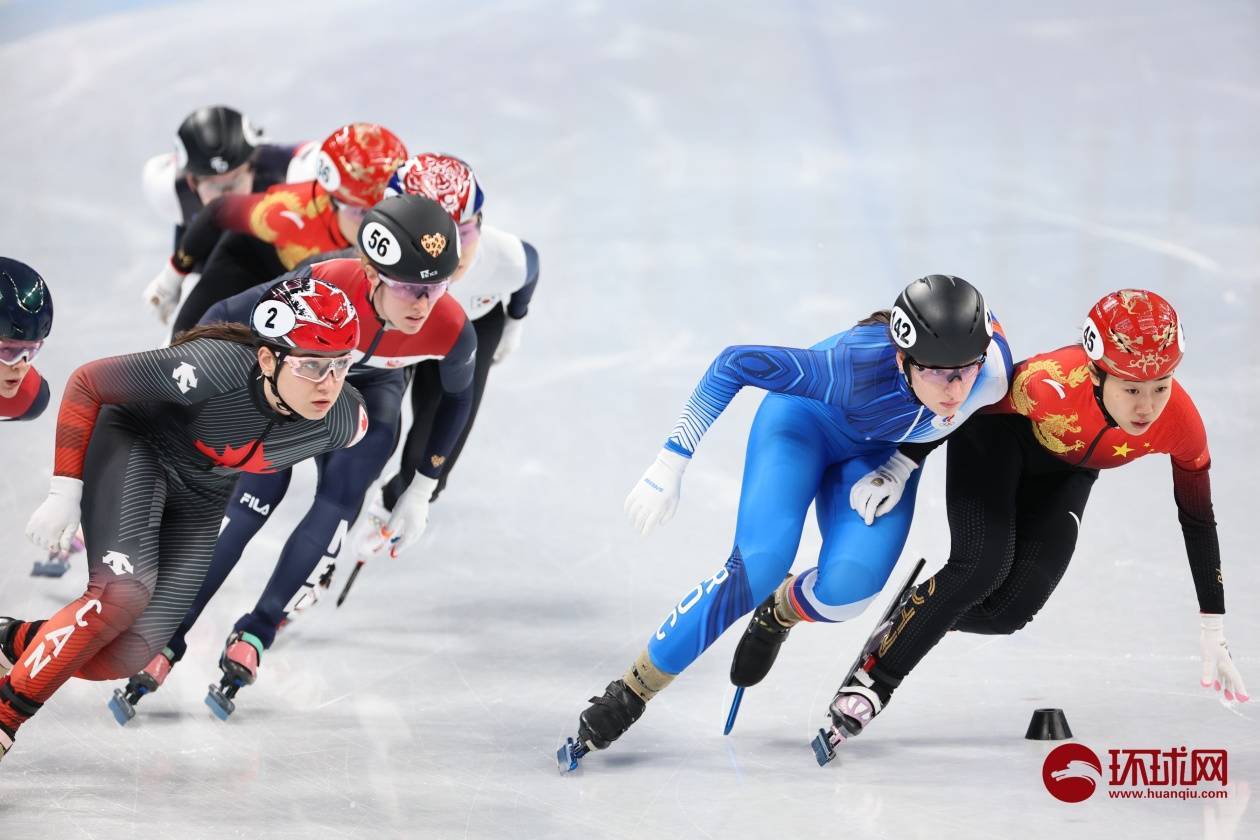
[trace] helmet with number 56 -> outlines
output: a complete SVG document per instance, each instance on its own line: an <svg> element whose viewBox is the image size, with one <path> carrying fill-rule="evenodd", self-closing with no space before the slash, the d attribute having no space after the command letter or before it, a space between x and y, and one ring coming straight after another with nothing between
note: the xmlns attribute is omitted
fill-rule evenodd
<svg viewBox="0 0 1260 840"><path fill-rule="evenodd" d="M417 284L435 284L447 280L459 266L460 249L458 229L452 218L440 204L426 197L413 195L401 195L384 199L375 205L365 216L359 228L357 239L358 249L378 273L394 281Z"/></svg>

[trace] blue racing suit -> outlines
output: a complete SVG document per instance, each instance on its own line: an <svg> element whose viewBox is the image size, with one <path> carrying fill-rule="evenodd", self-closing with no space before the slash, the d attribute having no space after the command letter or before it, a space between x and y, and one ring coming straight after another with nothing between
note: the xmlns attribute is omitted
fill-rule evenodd
<svg viewBox="0 0 1260 840"><path fill-rule="evenodd" d="M823 544L816 566L796 575L788 592L793 604L807 620L834 622L856 617L883 587L902 550L912 518L919 471L912 473L899 504L869 526L848 507L851 486L891 457L900 443L925 443L945 437L976 411L1003 398L1010 382L1012 361L1008 343L996 325L983 367L957 414L939 418L917 400L899 367L886 324L859 325L807 349L749 345L728 347L716 358L692 394L665 447L690 458L703 435L743 386L768 390L750 431L733 549L727 563L688 592L669 613L649 641L647 650L654 665L665 673L679 674L732 624L775 590L793 565L809 505L814 502Z"/></svg>

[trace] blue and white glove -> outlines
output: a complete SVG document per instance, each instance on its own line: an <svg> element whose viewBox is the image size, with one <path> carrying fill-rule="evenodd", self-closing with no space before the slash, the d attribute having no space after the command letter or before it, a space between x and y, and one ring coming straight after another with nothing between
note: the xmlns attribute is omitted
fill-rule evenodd
<svg viewBox="0 0 1260 840"><path fill-rule="evenodd" d="M683 474L690 459L674 451L663 448L653 463L630 492L625 500L624 509L635 529L645 536L659 523L663 524L671 519L678 505Z"/></svg>
<svg viewBox="0 0 1260 840"><path fill-rule="evenodd" d="M886 514L896 506L904 491L906 483L918 465L912 460L899 452L895 453L880 467L866 475L854 484L851 489L850 500L851 507L863 518L866 525L872 525L877 517Z"/></svg>

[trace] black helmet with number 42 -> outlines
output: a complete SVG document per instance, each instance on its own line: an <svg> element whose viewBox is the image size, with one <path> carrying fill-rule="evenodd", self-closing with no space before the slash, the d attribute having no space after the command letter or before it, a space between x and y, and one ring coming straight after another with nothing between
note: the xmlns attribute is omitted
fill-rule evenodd
<svg viewBox="0 0 1260 840"><path fill-rule="evenodd" d="M889 327L894 344L913 362L922 367L949 368L969 365L984 356L992 339L993 329L992 317L980 292L967 281L955 276L934 274L916 280L902 291L891 310Z"/></svg>
<svg viewBox="0 0 1260 840"><path fill-rule="evenodd" d="M436 284L448 279L459 266L460 252L458 229L451 217L438 203L424 196L400 195L383 199L371 208L364 217L358 232L358 249L379 273L395 281L420 284Z"/></svg>

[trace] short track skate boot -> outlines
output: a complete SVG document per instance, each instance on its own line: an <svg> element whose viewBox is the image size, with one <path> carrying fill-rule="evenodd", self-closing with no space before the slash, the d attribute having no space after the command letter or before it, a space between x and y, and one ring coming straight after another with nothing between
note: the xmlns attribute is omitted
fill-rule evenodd
<svg viewBox="0 0 1260 840"><path fill-rule="evenodd" d="M774 666L781 646L787 639L787 634L800 620L800 616L788 624L784 617L787 600L787 587L791 586L791 575L754 610L731 660L731 683L744 689L761 682ZM796 613L787 607L786 614L792 616Z"/></svg>
<svg viewBox="0 0 1260 840"><path fill-rule="evenodd" d="M856 671L834 696L828 710L831 726L826 730L821 730L817 741L824 738L828 744L816 743L815 749L820 765L826 764L835 755L835 748L848 739L859 735L884 708L890 700L893 691L900 683L900 679L881 672L873 657L868 660L869 666Z"/></svg>
<svg viewBox="0 0 1260 840"><path fill-rule="evenodd" d="M567 737L557 752L557 760L560 771L566 773L576 770L580 761L589 751L605 749L626 731L645 712L646 702L628 686L622 678L609 684L602 696L590 698L592 705L580 714L577 740Z"/></svg>
<svg viewBox="0 0 1260 840"><path fill-rule="evenodd" d="M261 640L249 632L235 631L228 637L219 664L224 676L218 686L211 685L205 703L218 718L225 721L235 710L233 699L240 688L255 683L263 647Z"/></svg>
<svg viewBox="0 0 1260 840"><path fill-rule="evenodd" d="M16 663L17 656L12 637L22 622L10 617L0 616L0 677L6 676Z"/></svg>
<svg viewBox="0 0 1260 840"><path fill-rule="evenodd" d="M578 733L579 741L590 749L599 750L606 748L626 731L645 711L646 703L622 680L616 680L608 685L603 696L590 698L592 705L581 714Z"/></svg>
<svg viewBox="0 0 1260 840"><path fill-rule="evenodd" d="M567 737L557 751L557 760L560 771L565 774L577 769L581 758L591 751L605 749L642 716L647 702L671 683L677 675L662 671L656 666L645 647L619 680L610 683L602 696L590 698L592 705L580 714L577 738Z"/></svg>
<svg viewBox="0 0 1260 840"><path fill-rule="evenodd" d="M897 594L887 607L846 676L828 708L829 727L820 730L810 745L820 766L824 766L836 757L836 748L845 740L859 734L886 705L893 691L901 683L901 678L882 670L878 658L884 655L904 625L913 615L913 611L906 612L907 605L916 598L915 582L926 561L919 559Z"/></svg>
<svg viewBox="0 0 1260 840"><path fill-rule="evenodd" d="M0 723L0 760L3 760L4 756L12 749L16 733L4 724Z"/></svg>
<svg viewBox="0 0 1260 840"><path fill-rule="evenodd" d="M780 648L785 641L792 627L784 624L778 616L776 608L777 599L785 592L785 586L768 596L754 611L747 627L736 648L731 664L730 677L732 684L739 687L750 687L759 683L767 676L777 657Z"/></svg>
<svg viewBox="0 0 1260 840"><path fill-rule="evenodd" d="M175 657L171 648L164 648L146 665L144 669L130 678L124 689L116 689L108 705L119 724L124 725L135 717L135 706L143 696L154 692L161 686L173 667Z"/></svg>

